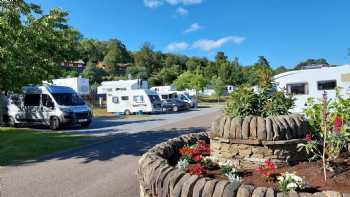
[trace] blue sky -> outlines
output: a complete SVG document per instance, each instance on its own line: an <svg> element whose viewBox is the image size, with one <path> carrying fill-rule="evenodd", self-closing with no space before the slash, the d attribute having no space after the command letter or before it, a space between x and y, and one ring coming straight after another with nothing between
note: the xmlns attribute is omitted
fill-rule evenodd
<svg viewBox="0 0 350 197"><path fill-rule="evenodd" d="M203 56L213 59L217 51L224 51L229 58L237 56L242 64L246 65L256 62L258 56L265 55L273 67L283 65L290 67L308 58L326 58L331 64L349 64L350 58L347 54L347 50L350 46L350 1L346 0L83 0L34 0L29 2L40 4L46 11L53 7L59 7L70 12L69 24L80 30L84 37L105 40L112 38L120 39L130 50L135 51L145 42L151 42L157 50L166 51L193 56Z"/></svg>

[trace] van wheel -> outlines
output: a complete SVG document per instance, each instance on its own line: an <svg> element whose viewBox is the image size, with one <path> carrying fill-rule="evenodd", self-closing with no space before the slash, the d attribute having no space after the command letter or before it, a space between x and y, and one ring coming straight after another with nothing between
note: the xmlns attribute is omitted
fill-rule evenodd
<svg viewBox="0 0 350 197"><path fill-rule="evenodd" d="M132 114L131 113L130 110L125 110L124 113L124 115L128 116Z"/></svg>
<svg viewBox="0 0 350 197"><path fill-rule="evenodd" d="M173 109L174 112L178 112L178 107L176 106L174 106Z"/></svg>
<svg viewBox="0 0 350 197"><path fill-rule="evenodd" d="M9 122L8 123L10 127L18 127L18 125L15 121L15 117L14 119L11 115L9 118Z"/></svg>
<svg viewBox="0 0 350 197"><path fill-rule="evenodd" d="M60 121L58 117L52 117L50 120L50 129L55 130L57 130L61 128L61 126Z"/></svg>

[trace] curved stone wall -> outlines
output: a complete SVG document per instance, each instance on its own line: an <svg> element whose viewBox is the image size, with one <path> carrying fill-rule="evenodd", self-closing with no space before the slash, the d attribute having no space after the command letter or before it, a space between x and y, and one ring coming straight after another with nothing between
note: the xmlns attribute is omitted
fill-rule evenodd
<svg viewBox="0 0 350 197"><path fill-rule="evenodd" d="M208 140L208 133L198 133L196 134L191 134L172 139L157 145L144 154L139 161L139 167L137 172L137 176L140 184L140 197L198 197L202 196L209 197L273 197L281 197L286 196L282 193L278 193L272 188L260 187L256 187L249 185L241 184L237 182L233 183L229 182L226 180L221 180L204 177L192 176L176 168L172 165L169 164L175 161L178 157L177 149L187 144L192 144L199 140ZM299 197L309 197L313 196L326 197L350 197L350 195L332 191L325 191L312 194L308 193L289 192L287 196Z"/></svg>
<svg viewBox="0 0 350 197"><path fill-rule="evenodd" d="M306 133L306 121L302 115L294 114L289 115L271 116L265 118L256 116L238 117L231 117L226 115L218 118L212 123L211 131L213 136L228 139L241 139L246 140L250 139L252 140L273 141L282 140L299 139L304 137Z"/></svg>

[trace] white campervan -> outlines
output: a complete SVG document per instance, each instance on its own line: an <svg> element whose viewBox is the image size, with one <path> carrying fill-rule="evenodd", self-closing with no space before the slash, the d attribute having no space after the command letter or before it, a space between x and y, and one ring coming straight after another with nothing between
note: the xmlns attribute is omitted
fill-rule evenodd
<svg viewBox="0 0 350 197"><path fill-rule="evenodd" d="M107 111L114 113L122 113L126 115L139 112L148 113L156 113L162 111L160 98L156 92L151 90L146 89L124 90L114 90L107 91Z"/></svg>
<svg viewBox="0 0 350 197"><path fill-rule="evenodd" d="M43 86L27 86L23 87L24 95L14 95L9 100L8 108L9 122L11 126L15 126L19 124L35 124L48 125L52 129L58 129L66 125L72 125L79 124L84 127L88 127L92 119L92 114L91 110L71 87L48 85Z"/></svg>
<svg viewBox="0 0 350 197"><path fill-rule="evenodd" d="M350 65L342 65L344 66L328 67L323 67L303 70L299 70L291 71L279 74L274 77L275 82L279 88L285 90L289 93L293 94L296 99L295 106L291 111L297 113L302 113L306 106L306 102L308 97L313 97L317 99L321 99L324 91L326 91L329 99L334 98L336 94L336 88L339 86L340 94L348 98L350 91Z"/></svg>

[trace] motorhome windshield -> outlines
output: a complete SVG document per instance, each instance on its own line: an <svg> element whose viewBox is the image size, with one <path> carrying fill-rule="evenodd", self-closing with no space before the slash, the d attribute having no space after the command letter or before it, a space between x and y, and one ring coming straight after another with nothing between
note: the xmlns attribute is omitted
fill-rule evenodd
<svg viewBox="0 0 350 197"><path fill-rule="evenodd" d="M75 93L56 93L52 94L54 98L59 105L68 106L72 106L83 105L85 104L83 100Z"/></svg>
<svg viewBox="0 0 350 197"><path fill-rule="evenodd" d="M160 99L158 95L148 95L149 99L150 99L151 103L160 102Z"/></svg>

